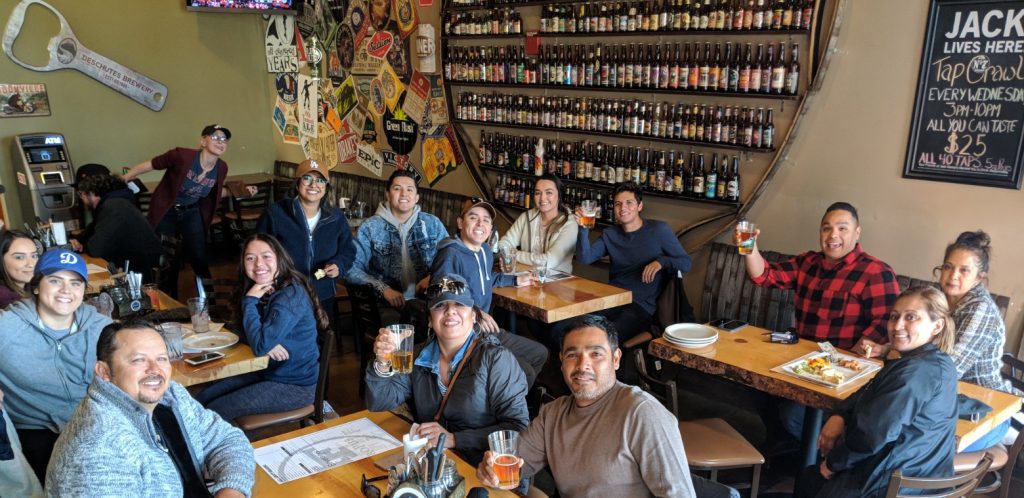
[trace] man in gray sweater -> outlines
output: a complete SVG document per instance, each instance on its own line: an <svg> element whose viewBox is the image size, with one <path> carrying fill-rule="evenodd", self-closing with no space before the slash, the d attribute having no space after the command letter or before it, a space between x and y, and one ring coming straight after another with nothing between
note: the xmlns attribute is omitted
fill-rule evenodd
<svg viewBox="0 0 1024 498"><path fill-rule="evenodd" d="M85 397L66 426L57 442L47 470L46 493L50 497L104 496L195 497L237 498L249 496L254 482L254 461L253 450L243 433L192 399L184 387L170 380L171 366L163 338L146 322L137 320L108 325L102 332L97 345L97 359L94 378Z"/></svg>
<svg viewBox="0 0 1024 498"><path fill-rule="evenodd" d="M562 342L561 355L563 375L572 392L572 396L564 396L543 406L539 415L517 439L523 476L531 476L546 466L550 468L560 495L567 498L588 497L651 497L691 498L696 496L676 419L656 398L638 388L617 382L615 374L621 357L615 328L605 317L585 315L572 321ZM487 452L477 470L477 476L485 485L497 487L492 452Z"/></svg>

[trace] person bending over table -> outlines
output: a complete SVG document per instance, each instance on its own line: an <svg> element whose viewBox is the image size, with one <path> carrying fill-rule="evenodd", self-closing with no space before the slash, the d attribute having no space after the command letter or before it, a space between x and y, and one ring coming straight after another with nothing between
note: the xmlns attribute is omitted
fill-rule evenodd
<svg viewBox="0 0 1024 498"><path fill-rule="evenodd" d="M677 419L657 399L639 388L616 381L616 371L619 367L622 354L614 324L604 317L597 315L583 315L570 320L561 345L561 368L565 381L572 393L545 404L526 430L520 433L518 446L523 476L532 476L546 466L550 468L559 495L566 498L587 497L740 497L735 490L690 474ZM498 480L493 468L493 454L489 450L477 467L477 476L484 485L496 488Z"/></svg>
<svg viewBox="0 0 1024 498"><path fill-rule="evenodd" d="M244 242L239 269L235 316L241 318L241 325L248 343L256 356L269 355L270 361L267 369L224 379L203 390L197 397L202 404L229 421L247 415L288 411L313 403L319 370L318 330L329 328L329 322L310 283L296 268L285 250L275 238L267 234L255 233Z"/></svg>
<svg viewBox="0 0 1024 498"><path fill-rule="evenodd" d="M952 477L957 415L957 370L948 354L953 348L956 327L948 313L948 304L943 293L933 287L917 287L901 293L888 315L888 337L892 347L901 357L888 362L869 383L843 402L822 428L818 443L824 458L818 466L806 467L798 481L795 497L857 497L868 498L885 496L892 472L899 469L906 477Z"/></svg>
<svg viewBox="0 0 1024 498"><path fill-rule="evenodd" d="M108 174L86 176L77 186L82 206L92 211L94 218L91 235L81 242L71 238L71 243L75 250L102 258L123 268L142 273L144 281L152 281L154 268L158 265L162 249L161 241L134 202L134 196L128 188L123 180Z"/></svg>
<svg viewBox="0 0 1024 498"><path fill-rule="evenodd" d="M151 324L140 319L105 326L98 340L95 374L87 393L58 440L47 473L46 491L49 496L154 496L239 498L249 496L254 482L255 461L252 448L243 433L194 400L183 386L171 380L172 368L164 340Z"/></svg>
<svg viewBox="0 0 1024 498"><path fill-rule="evenodd" d="M536 180L534 191L534 207L521 214L499 241L499 248L503 246L518 248L517 261L525 264L536 265L540 263L540 255L546 257L546 267L567 273L572 273L572 259L574 254L578 232L576 219L562 201L563 188L560 178L550 173L546 173Z"/></svg>
<svg viewBox="0 0 1024 498"><path fill-rule="evenodd" d="M34 238L23 232L16 230L4 230L0 236L0 254L2 254L2 265L0 265L0 308L6 308L12 303L30 296L26 286L33 277L39 256L39 247Z"/></svg>
<svg viewBox="0 0 1024 498"><path fill-rule="evenodd" d="M52 249L41 256L27 288L32 297L12 304L0 313L0 386L7 395L5 406L18 433L24 455L39 479L43 481L47 464L54 444L91 382L96 358L96 341L103 327L111 322L110 318L97 312L93 306L83 303L88 273L83 258L71 250Z"/></svg>
<svg viewBox="0 0 1024 498"><path fill-rule="evenodd" d="M44 495L38 479L22 453L20 441L14 427L3 408L3 391L0 390L0 430L0 490L13 496L32 498L40 498Z"/></svg>
<svg viewBox="0 0 1024 498"><path fill-rule="evenodd" d="M649 330L657 307L657 300L663 285L678 272L688 273L692 261L667 223L657 220L647 220L642 217L643 203L642 189L636 183L628 182L618 185L613 194L613 203L617 225L603 230L600 236L594 243L590 243L589 230L580 223L576 246L576 257L580 264L591 264L607 254L610 259L609 283L632 291L632 303L598 312L614 323L620 340L624 343L641 332ZM576 215L578 224L582 213L578 209Z"/></svg>
<svg viewBox="0 0 1024 498"><path fill-rule="evenodd" d="M176 148L133 167L122 177L127 182L145 173L155 170L167 170L160 182L153 192L148 213L148 220L158 233L180 238L186 255L196 275L205 278L211 277L206 256L206 235L220 198L226 194L223 187L229 166L220 158L226 150L232 135L228 129L212 123L201 130L200 149ZM177 288L165 290L173 297L177 295Z"/></svg>
<svg viewBox="0 0 1024 498"><path fill-rule="evenodd" d="M431 265L438 251L438 244L449 235L447 230L436 216L422 211L418 204L419 198L415 175L408 170L395 170L389 177L386 184L385 200L380 203L375 214L360 225L356 239L356 258L345 279L354 284L371 286L388 307L381 307L382 323L386 325L410 321L412 316L425 314L422 301L414 299L429 283Z"/></svg>
<svg viewBox="0 0 1024 498"><path fill-rule="evenodd" d="M465 205L459 219L457 236L445 239L439 245L438 253L433 262L431 273L433 280L451 274L463 275L467 283L467 288L480 313L477 321L481 332L497 335L499 341L514 354L527 377L528 385L532 385L547 360L548 354L547 348L537 342L501 329L490 313L494 287L529 285L533 281L529 275L506 275L494 271L493 251L487 241L493 233L494 207L480 199L472 199L470 204Z"/></svg>
<svg viewBox="0 0 1024 498"><path fill-rule="evenodd" d="M367 408L372 411L390 410L403 403L408 403L420 436L429 437L431 445L436 445L439 434L446 434L445 447L455 449L474 465L480 462L484 450L488 447L487 435L498 430L523 430L529 421L526 399L527 381L514 356L492 335L479 333L474 329L482 312L477 308L466 279L456 273L433 278L427 290L430 326L435 335L416 356L411 374L394 374L390 361L380 359L389 357L396 346L394 334L383 327L374 343L374 352L377 358L365 371Z"/></svg>
<svg viewBox="0 0 1024 498"><path fill-rule="evenodd" d="M348 221L344 214L332 204L332 187L329 180L329 169L315 161L307 159L297 166L295 176L295 196L279 200L262 213L257 225L257 231L272 235L280 242L294 262L296 269L304 274L316 289L318 298L324 310L333 310L336 291L336 279L348 272L353 262L356 251Z"/></svg>

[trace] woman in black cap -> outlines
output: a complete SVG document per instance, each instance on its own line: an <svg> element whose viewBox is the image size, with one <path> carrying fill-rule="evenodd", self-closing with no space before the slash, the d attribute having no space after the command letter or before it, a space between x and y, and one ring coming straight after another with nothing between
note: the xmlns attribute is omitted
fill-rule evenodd
<svg viewBox="0 0 1024 498"><path fill-rule="evenodd" d="M394 335L388 328L382 328L374 344L374 352L378 359L370 364L365 371L367 408L373 411L389 410L407 402L417 425L417 435L429 438L431 446L437 444L440 435L445 434L445 447L455 449L473 465L477 465L488 448L487 435L498 430L523 430L529 422L526 401L527 385L525 375L511 352L504 348L492 334L480 334L474 329L480 315L465 279L457 274L448 274L434 279L427 289L430 328L434 334L415 358L411 374L394 374L390 361L380 361L381 357L389 357L396 345Z"/></svg>
<svg viewBox="0 0 1024 498"><path fill-rule="evenodd" d="M167 170L153 193L148 214L148 220L158 233L181 238L185 254L197 276L207 278L211 277L206 257L206 234L221 196L229 165L219 158L226 150L232 134L228 129L213 123L201 131L200 149L176 148L133 167L122 178L128 182L145 173L155 170ZM176 288L163 289L172 295L176 295Z"/></svg>

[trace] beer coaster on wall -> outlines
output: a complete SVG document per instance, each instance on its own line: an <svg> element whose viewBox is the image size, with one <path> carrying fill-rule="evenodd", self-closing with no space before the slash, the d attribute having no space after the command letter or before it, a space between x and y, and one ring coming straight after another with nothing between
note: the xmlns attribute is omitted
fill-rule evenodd
<svg viewBox="0 0 1024 498"><path fill-rule="evenodd" d="M417 34L415 38L416 48L416 53L419 71L423 73L436 73L436 65L435 54L436 50L435 39L435 31L433 26L429 24L420 24L417 28Z"/></svg>
<svg viewBox="0 0 1024 498"><path fill-rule="evenodd" d="M323 0L307 0L303 2L299 11L295 16L295 21L302 36L307 38L314 34L322 38L326 36L327 32L327 18L330 14Z"/></svg>
<svg viewBox="0 0 1024 498"><path fill-rule="evenodd" d="M382 170L383 162L380 155L372 145L365 143L359 143L357 146L357 162L369 171L378 177L382 177Z"/></svg>
<svg viewBox="0 0 1024 498"><path fill-rule="evenodd" d="M411 53L408 47L410 40L409 38L402 40L396 36L395 40L387 54L386 59L394 71L403 83L408 83L411 77L412 71Z"/></svg>
<svg viewBox="0 0 1024 498"><path fill-rule="evenodd" d="M298 71L298 53L295 44L295 21L292 16L274 15L269 18L265 34L265 42L267 65L268 72L279 73L293 73Z"/></svg>
<svg viewBox="0 0 1024 498"><path fill-rule="evenodd" d="M328 166L328 170L334 168L338 163L337 136L334 130L329 126L323 123L318 123L318 134L316 138L310 140L312 157L310 158Z"/></svg>
<svg viewBox="0 0 1024 498"><path fill-rule="evenodd" d="M345 117L357 104L357 98L353 78L350 76L340 84L335 92L335 97L337 101L337 111L340 117Z"/></svg>
<svg viewBox="0 0 1024 498"><path fill-rule="evenodd" d="M348 24L342 24L338 29L336 43L340 64L344 70L351 70L354 59L355 44L352 29Z"/></svg>
<svg viewBox="0 0 1024 498"><path fill-rule="evenodd" d="M295 104L297 100L298 86L295 73L281 73L276 76L275 81L276 90L279 98L280 98L287 104Z"/></svg>
<svg viewBox="0 0 1024 498"><path fill-rule="evenodd" d="M404 97L402 104L402 108L408 117L419 124L423 123L426 113L426 107L430 92L430 84L429 80L417 71L414 71Z"/></svg>
<svg viewBox="0 0 1024 498"><path fill-rule="evenodd" d="M352 66L352 73L362 75L376 75L379 71L381 65L385 62L384 59L370 55L368 48L370 40L369 38L364 38L362 43L357 48Z"/></svg>
<svg viewBox="0 0 1024 498"><path fill-rule="evenodd" d="M385 58L388 52L395 41L396 37L391 33L387 31L377 31L370 39L370 41L367 45L367 50L371 56L382 59Z"/></svg>
<svg viewBox="0 0 1024 498"><path fill-rule="evenodd" d="M50 104L45 84L39 83L37 84L0 84L0 104L2 104L2 112L0 118L29 117L51 116Z"/></svg>
<svg viewBox="0 0 1024 498"><path fill-rule="evenodd" d="M424 175L429 185L433 186L442 178L451 171L454 171L455 167L454 155L451 149L451 144L445 136L427 136L422 143L422 166Z"/></svg>
<svg viewBox="0 0 1024 498"><path fill-rule="evenodd" d="M378 135L377 131L376 120L372 114L372 113L366 115L362 129L362 142L370 144L376 144L378 140Z"/></svg>
<svg viewBox="0 0 1024 498"><path fill-rule="evenodd" d="M367 116L363 109L359 106L357 106L352 109L344 120L345 122L345 128L354 133L362 134L365 121Z"/></svg>
<svg viewBox="0 0 1024 498"><path fill-rule="evenodd" d="M371 105L370 110L381 117L387 109L387 104L385 99L383 83L380 79L376 78L371 81Z"/></svg>
<svg viewBox="0 0 1024 498"><path fill-rule="evenodd" d="M442 76L434 74L435 75L427 75L431 85L430 110L429 118L430 122L433 126L441 125L449 123L449 119Z"/></svg>
<svg viewBox="0 0 1024 498"><path fill-rule="evenodd" d="M334 22L342 22L345 18L348 12L349 4L348 0L327 0L328 11Z"/></svg>
<svg viewBox="0 0 1024 498"><path fill-rule="evenodd" d="M357 148L359 141L359 136L355 133L346 133L339 136L337 145L338 155L338 161L341 163L348 164L356 161L357 155Z"/></svg>
<svg viewBox="0 0 1024 498"><path fill-rule="evenodd" d="M394 111L400 95L404 91L404 86L389 64L383 64L377 78L382 83L384 99L388 110Z"/></svg>
<svg viewBox="0 0 1024 498"><path fill-rule="evenodd" d="M350 7L350 11L347 17L348 23L351 27L353 38L353 46L358 48L364 40L369 28L369 24L365 2L362 0L352 0Z"/></svg>
<svg viewBox="0 0 1024 498"><path fill-rule="evenodd" d="M399 29L400 37L403 39L407 38L415 29L418 23L418 14L416 8L411 0L393 0L393 7L395 14L395 20Z"/></svg>
<svg viewBox="0 0 1024 498"><path fill-rule="evenodd" d="M391 20L392 0L368 0L369 10L370 24L377 32L385 29Z"/></svg>
<svg viewBox="0 0 1024 498"><path fill-rule="evenodd" d="M416 185L419 185L423 178L423 175L419 172L415 166L406 161L406 164L405 164L399 168L407 171L415 177L414 180Z"/></svg>
<svg viewBox="0 0 1024 498"><path fill-rule="evenodd" d="M357 101L358 105L363 107L364 109L369 107L370 103L370 91L372 78L364 76L353 76L353 81L356 91Z"/></svg>
<svg viewBox="0 0 1024 498"><path fill-rule="evenodd" d="M384 118L384 133L388 143L393 150L399 154L409 154L412 150L418 138L418 124L408 118L400 106L394 113L388 112Z"/></svg>
<svg viewBox="0 0 1024 498"><path fill-rule="evenodd" d="M316 137L316 129L317 117L320 112L318 98L319 94L315 79L300 73L298 74L299 92L299 105L298 110L300 135L304 137Z"/></svg>
<svg viewBox="0 0 1024 498"><path fill-rule="evenodd" d="M464 162L464 158L459 147L459 143L454 128L448 125L444 131L445 136L449 142L451 149L455 165L461 164Z"/></svg>

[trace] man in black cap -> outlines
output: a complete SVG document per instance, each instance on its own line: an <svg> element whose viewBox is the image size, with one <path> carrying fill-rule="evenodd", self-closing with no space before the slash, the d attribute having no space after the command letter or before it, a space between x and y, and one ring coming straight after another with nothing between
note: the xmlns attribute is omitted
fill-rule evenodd
<svg viewBox="0 0 1024 498"><path fill-rule="evenodd" d="M133 196L123 181L109 174L87 176L78 186L79 198L83 207L92 211L94 218L92 233L87 239L72 239L72 244L75 250L105 259L123 268L130 264L130 269L143 274L144 281L151 281L153 268L158 264L161 251L161 242L143 215L133 203Z"/></svg>

